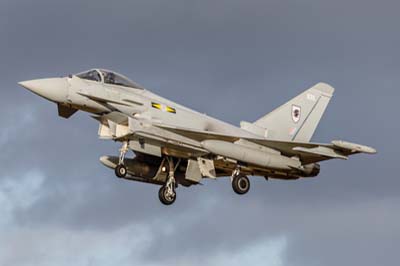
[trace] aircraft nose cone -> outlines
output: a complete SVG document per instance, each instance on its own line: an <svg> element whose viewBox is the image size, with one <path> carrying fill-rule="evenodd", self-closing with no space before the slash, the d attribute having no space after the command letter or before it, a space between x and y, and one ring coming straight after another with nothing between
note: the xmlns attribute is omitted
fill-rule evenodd
<svg viewBox="0 0 400 266"><path fill-rule="evenodd" d="M24 81L18 83L19 85L48 100L56 102L65 102L67 97L68 91L68 84L65 78L48 78L46 79L40 79Z"/></svg>

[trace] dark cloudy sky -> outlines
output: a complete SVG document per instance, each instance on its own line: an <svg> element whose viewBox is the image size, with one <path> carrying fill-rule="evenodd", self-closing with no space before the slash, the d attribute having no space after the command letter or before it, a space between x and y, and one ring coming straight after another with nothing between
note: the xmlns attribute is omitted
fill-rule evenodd
<svg viewBox="0 0 400 266"><path fill-rule="evenodd" d="M57 0L0 0L0 78L1 82L0 113L0 266L51 265L274 265L278 266L397 265L399 260L400 232L399 123L400 73L400 5L398 1L344 0L272 0L211 0L194 1L182 0L105 1ZM313 139L320 142L342 139L371 145L380 151L376 156L358 155L347 161L324 162L319 178L294 181L267 181L253 176L251 192L243 196L234 195L228 178L204 182L204 186L179 189L177 202L171 207L163 207L156 196L159 187L116 179L112 171L102 166L97 159L102 155L116 154L119 144L97 140L97 123L84 113L78 113L69 120L57 118L56 106L17 86L19 80L66 75L94 67L104 67L121 72L163 96L236 125L242 120L253 121L320 80L336 87L336 93Z"/></svg>

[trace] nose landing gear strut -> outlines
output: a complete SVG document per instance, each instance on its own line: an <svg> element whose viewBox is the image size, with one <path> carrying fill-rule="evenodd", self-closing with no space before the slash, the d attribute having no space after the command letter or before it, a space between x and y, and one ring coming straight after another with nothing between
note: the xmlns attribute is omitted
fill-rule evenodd
<svg viewBox="0 0 400 266"><path fill-rule="evenodd" d="M117 177L122 178L126 177L127 173L127 169L125 165L124 166L124 161L126 153L129 151L129 144L127 140L126 142L124 142L120 150L119 162L115 169L115 173Z"/></svg>

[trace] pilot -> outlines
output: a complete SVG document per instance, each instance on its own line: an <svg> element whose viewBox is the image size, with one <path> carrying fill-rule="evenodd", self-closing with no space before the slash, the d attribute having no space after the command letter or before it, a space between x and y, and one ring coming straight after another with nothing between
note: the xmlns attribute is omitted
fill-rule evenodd
<svg viewBox="0 0 400 266"><path fill-rule="evenodd" d="M115 82L115 77L114 73L109 72L105 75L104 79L106 84L107 83L110 84L114 84Z"/></svg>

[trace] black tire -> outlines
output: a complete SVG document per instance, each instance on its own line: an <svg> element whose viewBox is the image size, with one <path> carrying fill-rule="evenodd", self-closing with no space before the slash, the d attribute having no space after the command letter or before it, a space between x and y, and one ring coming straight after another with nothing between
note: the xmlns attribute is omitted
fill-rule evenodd
<svg viewBox="0 0 400 266"><path fill-rule="evenodd" d="M234 177L232 183L232 187L234 191L235 192L240 195L246 194L249 191L250 187L250 182L247 176L243 175L239 175Z"/></svg>
<svg viewBox="0 0 400 266"><path fill-rule="evenodd" d="M122 178L126 177L127 173L127 170L125 166L123 165L117 165L115 169L115 173L117 177Z"/></svg>
<svg viewBox="0 0 400 266"><path fill-rule="evenodd" d="M166 205L170 205L174 203L176 199L176 192L175 195L171 198L167 197L166 194L166 187L164 186L162 186L159 191L158 196L159 194L159 200L160 200L162 204Z"/></svg>

